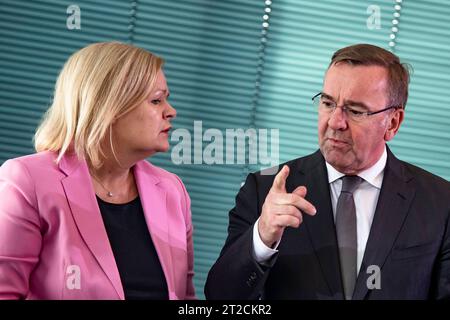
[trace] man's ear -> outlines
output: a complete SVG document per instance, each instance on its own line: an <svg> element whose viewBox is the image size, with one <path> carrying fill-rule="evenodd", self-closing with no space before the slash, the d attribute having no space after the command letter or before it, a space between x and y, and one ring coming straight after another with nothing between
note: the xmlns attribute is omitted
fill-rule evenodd
<svg viewBox="0 0 450 320"><path fill-rule="evenodd" d="M387 129L384 136L384 140L386 141L390 141L397 133L404 118L404 109L402 108L398 108L400 109L396 109L390 117Z"/></svg>

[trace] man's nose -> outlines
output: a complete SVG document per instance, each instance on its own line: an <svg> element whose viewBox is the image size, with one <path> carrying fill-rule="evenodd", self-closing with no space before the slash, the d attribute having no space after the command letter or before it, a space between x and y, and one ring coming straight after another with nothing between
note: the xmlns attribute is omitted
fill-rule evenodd
<svg viewBox="0 0 450 320"><path fill-rule="evenodd" d="M346 115L342 107L335 107L329 118L328 124L331 129L338 130L345 130L348 126Z"/></svg>

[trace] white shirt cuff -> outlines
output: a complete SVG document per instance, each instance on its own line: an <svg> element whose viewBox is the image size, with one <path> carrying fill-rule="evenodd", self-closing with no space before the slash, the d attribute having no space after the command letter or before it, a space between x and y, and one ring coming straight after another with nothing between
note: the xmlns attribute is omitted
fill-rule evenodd
<svg viewBox="0 0 450 320"><path fill-rule="evenodd" d="M258 219L255 223L253 229L253 251L254 257L257 262L261 264L265 264L274 254L278 252L277 248L280 242L280 240L276 242L275 248L273 249L265 245L261 239L259 234L258 227L259 217Z"/></svg>

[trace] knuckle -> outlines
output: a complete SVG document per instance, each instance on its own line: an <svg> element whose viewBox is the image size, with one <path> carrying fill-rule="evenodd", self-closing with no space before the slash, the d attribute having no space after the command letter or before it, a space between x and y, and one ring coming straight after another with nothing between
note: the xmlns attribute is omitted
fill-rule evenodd
<svg viewBox="0 0 450 320"><path fill-rule="evenodd" d="M295 198L293 194L289 194L287 197L287 200L291 203L293 203L295 200Z"/></svg>
<svg viewBox="0 0 450 320"><path fill-rule="evenodd" d="M290 214L293 216L297 216L298 214L298 209L295 207L291 206L289 212L290 210Z"/></svg>

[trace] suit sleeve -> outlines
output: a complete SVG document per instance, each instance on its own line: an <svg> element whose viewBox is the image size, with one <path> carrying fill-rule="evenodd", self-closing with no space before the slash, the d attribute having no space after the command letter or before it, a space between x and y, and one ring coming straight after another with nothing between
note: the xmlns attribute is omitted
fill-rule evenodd
<svg viewBox="0 0 450 320"><path fill-rule="evenodd" d="M193 283L194 271L194 259L193 236L193 229L191 209L191 203L189 195L184 185L181 180L177 177L178 182L180 183L183 195L184 203L184 212L186 227L186 241L187 245L188 265L188 272L186 280L186 295L182 298L185 300L192 300L196 299L195 288Z"/></svg>
<svg viewBox="0 0 450 320"><path fill-rule="evenodd" d="M450 207L446 226L446 230L439 260L437 274L437 288L435 296L436 299L443 299L450 300Z"/></svg>
<svg viewBox="0 0 450 320"><path fill-rule="evenodd" d="M0 220L0 299L25 299L29 290L29 281L30 275L38 261L42 241L39 216L36 206L36 199L35 195L34 184L28 172L26 167L17 160L8 160L0 169Z"/></svg>
<svg viewBox="0 0 450 320"><path fill-rule="evenodd" d="M194 270L194 263L193 242L193 229L192 224L191 222L187 233L187 241L188 263L188 271L186 288L187 288L186 292L186 296L185 299L188 300L192 300L196 299L195 291L193 282Z"/></svg>
<svg viewBox="0 0 450 320"><path fill-rule="evenodd" d="M253 299L258 299L261 295L265 280L267 277L267 269L259 265L253 257L253 237L252 239L253 225L260 215L256 177L254 174L250 174L247 178L245 183L236 197L236 205L229 213L229 218L228 237L218 259L209 272L205 287L205 295L207 299L238 299L242 300Z"/></svg>

